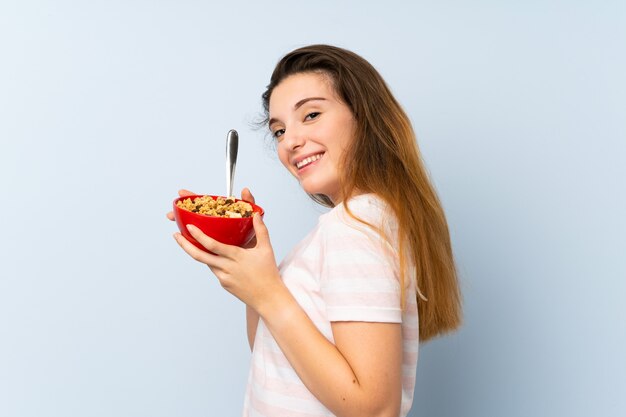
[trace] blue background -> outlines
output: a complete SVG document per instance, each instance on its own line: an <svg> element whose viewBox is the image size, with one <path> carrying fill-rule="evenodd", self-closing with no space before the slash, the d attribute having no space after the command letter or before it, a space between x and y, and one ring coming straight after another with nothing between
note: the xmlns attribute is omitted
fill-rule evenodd
<svg viewBox="0 0 626 417"><path fill-rule="evenodd" d="M179 187L217 195L225 192L224 143L227 130L237 128L242 138L234 188L250 187L267 214L266 219L279 260L312 228L323 209L314 206L280 164L263 132L252 128L261 111L260 96L278 59L290 49L312 43L329 43L355 50L378 68L413 121L420 147L447 212L464 293L465 321L460 332L422 346L412 416L459 417L622 416L626 414L626 186L626 6L622 1L429 2L369 1L266 2L138 1L1 1L0 10L0 417L83 416L240 416L249 360L243 305L220 287L210 272L183 253L171 237L176 226L164 218Z"/></svg>

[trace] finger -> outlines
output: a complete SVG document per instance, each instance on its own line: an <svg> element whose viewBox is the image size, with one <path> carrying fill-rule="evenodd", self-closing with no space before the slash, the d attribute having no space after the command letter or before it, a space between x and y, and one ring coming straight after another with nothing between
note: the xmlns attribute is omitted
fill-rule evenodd
<svg viewBox="0 0 626 417"><path fill-rule="evenodd" d="M203 232L194 225L188 224L186 227L194 239L208 250L216 254L217 255L232 259L234 255L235 250L239 248L234 246L221 243L203 233Z"/></svg>
<svg viewBox="0 0 626 417"><path fill-rule="evenodd" d="M253 219L253 225L255 232L257 242L262 244L269 243L270 239L269 238L269 232L265 224L262 219L262 217L259 213L255 213Z"/></svg>
<svg viewBox="0 0 626 417"><path fill-rule="evenodd" d="M225 259L215 255L210 254L198 248L190 242L178 232L174 234L174 238L184 251L189 255L195 260L205 264L211 268L219 269L223 269Z"/></svg>
<svg viewBox="0 0 626 417"><path fill-rule="evenodd" d="M190 191L185 189L182 189L178 191L179 196L182 197L183 197L191 195L195 195L196 194Z"/></svg>
<svg viewBox="0 0 626 417"><path fill-rule="evenodd" d="M175 219L173 211L171 211L167 213L166 216L169 220L174 221Z"/></svg>
<svg viewBox="0 0 626 417"><path fill-rule="evenodd" d="M254 197L248 188L244 188L241 193L241 199L252 203L255 203L255 199Z"/></svg>

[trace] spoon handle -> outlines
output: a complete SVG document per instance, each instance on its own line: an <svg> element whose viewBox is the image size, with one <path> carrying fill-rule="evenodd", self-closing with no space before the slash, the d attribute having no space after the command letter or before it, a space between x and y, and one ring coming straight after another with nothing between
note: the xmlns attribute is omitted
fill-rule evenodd
<svg viewBox="0 0 626 417"><path fill-rule="evenodd" d="M238 134L236 130L230 130L227 135L226 146L226 165L227 193L226 197L232 197L234 178L236 164L238 149Z"/></svg>

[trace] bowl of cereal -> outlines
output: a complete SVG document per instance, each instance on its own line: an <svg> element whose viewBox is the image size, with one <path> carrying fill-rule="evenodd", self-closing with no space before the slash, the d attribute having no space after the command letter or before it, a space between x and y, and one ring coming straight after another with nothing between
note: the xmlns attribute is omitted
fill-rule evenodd
<svg viewBox="0 0 626 417"><path fill-rule="evenodd" d="M254 213L264 216L264 209L252 203L232 197L225 197L209 195L190 195L175 199L173 203L173 211L176 223L182 235L197 247L205 251L208 251L189 234L186 225L191 224L197 227L205 234L222 243L238 246L242 246L246 244L254 237L253 218Z"/></svg>

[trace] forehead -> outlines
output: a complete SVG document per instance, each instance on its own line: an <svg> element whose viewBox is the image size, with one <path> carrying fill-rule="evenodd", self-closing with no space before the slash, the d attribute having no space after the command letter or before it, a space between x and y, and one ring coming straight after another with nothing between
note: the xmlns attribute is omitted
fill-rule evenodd
<svg viewBox="0 0 626 417"><path fill-rule="evenodd" d="M272 92L269 102L269 110L270 114L292 110L294 105L300 100L311 97L323 97L329 100L336 100L336 96L330 79L326 74L312 73L301 73L292 75L286 78L277 85Z"/></svg>

